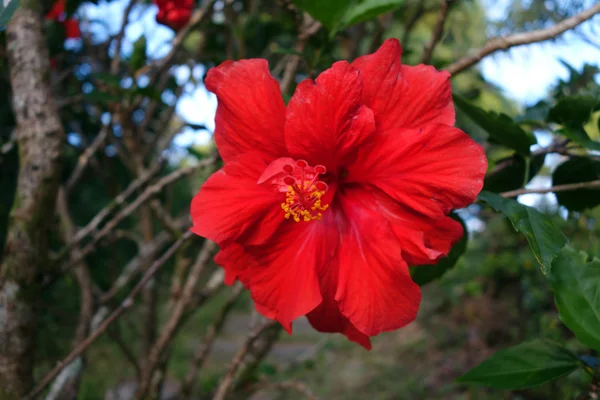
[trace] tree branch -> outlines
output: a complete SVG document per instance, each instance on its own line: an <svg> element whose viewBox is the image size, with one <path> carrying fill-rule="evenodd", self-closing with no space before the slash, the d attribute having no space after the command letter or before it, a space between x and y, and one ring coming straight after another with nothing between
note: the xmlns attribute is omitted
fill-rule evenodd
<svg viewBox="0 0 600 400"><path fill-rule="evenodd" d="M595 181L590 181L570 184L558 185L552 187L544 188L528 189L526 188L500 193L500 196L507 198L516 197L520 195L527 194L542 194L554 192L569 191L579 190L584 189L600 189L600 180L593 180Z"/></svg>
<svg viewBox="0 0 600 400"><path fill-rule="evenodd" d="M449 8L449 4L451 0L442 0L441 6L437 21L433 31L432 38L428 43L425 49L421 62L423 64L429 64L430 62L435 48L442 36L444 31L444 27L448 14Z"/></svg>
<svg viewBox="0 0 600 400"><path fill-rule="evenodd" d="M454 76L477 63L487 56L499 50L506 50L513 47L528 44L544 41L555 37L575 27L588 20L600 12L600 1L587 9L548 28L524 33L520 33L501 37L492 38L480 49L473 54L465 57L450 65L444 69Z"/></svg>
<svg viewBox="0 0 600 400"><path fill-rule="evenodd" d="M72 189L77 183L94 155L104 143L108 135L109 129L105 126L103 126L98 135L94 139L93 141L85 150L80 156L77 164L66 183L65 186L67 193L71 191Z"/></svg>
<svg viewBox="0 0 600 400"><path fill-rule="evenodd" d="M130 183L128 187L115 198L116 199L99 212L94 217L87 225L79 230L75 236L74 240L63 249L57 258L58 261L67 254L75 245L79 243L88 235L98 228L98 227L114 210L120 206L136 191L147 183L162 167L162 161L157 162L144 174L137 179Z"/></svg>
<svg viewBox="0 0 600 400"><path fill-rule="evenodd" d="M314 35L320 28L321 24L313 19L309 14L303 13L302 17L303 19L295 49L300 54L304 49L306 42L310 36ZM299 55L291 55L288 60L285 66L283 76L280 85L280 89L282 93L287 93L291 86L295 82L296 75L301 59Z"/></svg>
<svg viewBox="0 0 600 400"><path fill-rule="evenodd" d="M100 297L100 304L108 304L118 294L120 290L126 286L148 261L156 257L157 253L168 244L171 239L170 235L166 232L161 232L149 243L143 243L139 250L138 255L130 261L123 269L121 273L110 288L105 294Z"/></svg>
<svg viewBox="0 0 600 400"><path fill-rule="evenodd" d="M121 59L121 55L122 41L124 37L130 14L136 4L137 0L130 0L124 12L122 21L120 29L115 38L115 53L111 63L110 73L117 74L119 71L119 67Z"/></svg>
<svg viewBox="0 0 600 400"><path fill-rule="evenodd" d="M255 341L265 332L278 324L276 321L268 320L254 331L249 334L244 343L233 359L230 367L226 374L221 381L213 397L213 400L225 400L226 397L232 385L237 372L241 365L245 357L251 349Z"/></svg>
<svg viewBox="0 0 600 400"><path fill-rule="evenodd" d="M153 86L156 82L173 63L175 59L175 56L183 44L188 35L193 31L193 29L207 19L211 14L213 6L216 0L208 0L205 6L195 11L186 25L178 31L177 35L173 40L170 52L158 62L155 68L149 76L150 80L148 86Z"/></svg>
<svg viewBox="0 0 600 400"><path fill-rule="evenodd" d="M144 398L155 369L174 337L178 329L181 325L182 318L187 308L191 303L193 299L193 294L204 268L210 259L216 246L214 242L206 240L188 276L180 299L171 312L171 316L165 326L162 330L160 336L156 341L150 350L146 365L143 366L142 375L137 389L136 398Z"/></svg>
<svg viewBox="0 0 600 400"><path fill-rule="evenodd" d="M54 213L60 177L60 158L65 136L49 80L49 55L42 27L41 5L37 0L22 2L6 28L6 45L12 92L12 101L16 124L16 136L19 153L19 168L15 198L9 219L5 245L0 270L0 391L4 398L21 398L32 388L34 364L36 320L33 303L39 295L40 289L36 279L42 268L48 268L49 231Z"/></svg>
<svg viewBox="0 0 600 400"><path fill-rule="evenodd" d="M91 278L88 267L83 259L75 265L72 272L80 288L80 312L72 347L74 348L82 342L88 334L94 311L94 301ZM64 373L58 376L54 382L52 389L45 400L63 399L76 397L82 373L84 369L85 361L82 356L80 357L71 364L65 368ZM72 221L68 206L66 187L60 186L57 202L57 213L60 219L61 225L61 232L65 242L69 242L75 234L76 228ZM77 257L80 251L79 246L75 246L70 257Z"/></svg>
<svg viewBox="0 0 600 400"><path fill-rule="evenodd" d="M130 204L122 210L99 231L94 235L90 243L83 248L81 253L81 257L85 257L93 251L98 243L112 231L123 220L129 216L138 209L141 205L161 192L164 187L194 172L199 168L212 165L217 159L216 155L209 158L201 160L198 164L179 169L165 176L152 185L146 188L146 190ZM67 268L70 268L78 259L67 264Z"/></svg>
<svg viewBox="0 0 600 400"><path fill-rule="evenodd" d="M196 377L200 368L201 368L209 355L215 340L223 328L228 315L243 292L244 287L238 282L234 288L230 297L217 316L214 322L208 330L201 344L196 348L192 362L185 378L180 392L182 399L188 399L192 394Z"/></svg>
<svg viewBox="0 0 600 400"><path fill-rule="evenodd" d="M56 377L65 366L69 364L82 353L99 337L106 331L108 327L132 306L135 298L141 291L145 285L171 257L183 243L190 239L193 235L192 231L188 231L178 240L156 261L152 265L146 272L130 293L121 303L99 326L66 357L54 368L43 377L39 383L24 400L32 400L43 391L48 384Z"/></svg>
<svg viewBox="0 0 600 400"><path fill-rule="evenodd" d="M287 390L291 389L304 396L309 400L318 400L318 398L306 384L295 380L279 382L268 382L259 386L261 389L272 388Z"/></svg>

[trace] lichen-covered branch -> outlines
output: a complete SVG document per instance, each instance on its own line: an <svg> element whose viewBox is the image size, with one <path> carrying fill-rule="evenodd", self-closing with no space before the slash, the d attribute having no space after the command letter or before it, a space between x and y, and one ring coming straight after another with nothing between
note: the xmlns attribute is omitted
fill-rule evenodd
<svg viewBox="0 0 600 400"><path fill-rule="evenodd" d="M23 1L6 29L7 48L13 97L12 101L17 123L16 135L19 152L19 173L16 193L9 220L7 237L0 273L0 399L20 399L31 389L33 377L35 318L32 302L37 294L36 276L47 264L49 228L54 212L58 186L61 147L64 139L64 134L49 81L49 55L42 29L41 4L33 0Z"/></svg>

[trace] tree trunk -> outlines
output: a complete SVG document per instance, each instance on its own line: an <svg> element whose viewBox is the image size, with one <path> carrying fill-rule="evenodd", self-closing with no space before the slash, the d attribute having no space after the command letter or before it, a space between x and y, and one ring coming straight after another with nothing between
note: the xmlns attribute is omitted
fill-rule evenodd
<svg viewBox="0 0 600 400"><path fill-rule="evenodd" d="M39 2L32 0L24 0L7 27L7 48L13 96L13 105L17 123L16 133L19 150L19 171L17 189L9 220L7 237L2 264L0 268L0 399L19 399L32 389L36 319L32 301L40 294L35 277L47 263L48 241L48 227L53 218L58 186L60 152L64 134L49 83L49 56L41 26L42 21Z"/></svg>

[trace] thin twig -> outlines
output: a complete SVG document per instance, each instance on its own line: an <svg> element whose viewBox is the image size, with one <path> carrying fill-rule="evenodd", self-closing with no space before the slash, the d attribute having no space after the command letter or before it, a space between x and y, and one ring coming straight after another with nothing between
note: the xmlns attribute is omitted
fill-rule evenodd
<svg viewBox="0 0 600 400"><path fill-rule="evenodd" d="M155 216L160 222L165 229L174 237L179 237L182 233L181 229L177 221L172 218L172 217L163 206L161 202L157 199L153 199L155 200L150 201L150 207L152 211Z"/></svg>
<svg viewBox="0 0 600 400"><path fill-rule="evenodd" d="M600 179L591 181L569 184L557 185L552 187L544 188L536 188L528 189L526 188L500 193L501 196L507 198L516 197L520 195L527 194L542 194L554 192L569 191L579 190L584 189L600 189Z"/></svg>
<svg viewBox="0 0 600 400"><path fill-rule="evenodd" d="M161 168L163 164L162 162L157 162L145 173L134 181L130 183L128 187L122 192L108 205L99 212L94 217L87 225L78 231L73 241L66 246L67 247L60 252L59 259L68 253L73 246L78 243L97 228L106 218L113 211L120 206L136 191L147 183Z"/></svg>
<svg viewBox="0 0 600 400"><path fill-rule="evenodd" d="M444 27L448 14L449 8L449 4L451 0L442 0L441 6L437 21L433 31L432 38L425 48L423 56L421 62L423 64L429 64L431 60L434 50L436 46L441 39L444 31Z"/></svg>
<svg viewBox="0 0 600 400"><path fill-rule="evenodd" d="M65 188L69 193L77 183L94 155L104 143L108 135L109 129L104 125L91 144L85 150L80 156L77 164L70 176L65 185Z"/></svg>
<svg viewBox="0 0 600 400"><path fill-rule="evenodd" d="M115 321L128 309L133 305L133 301L145 285L170 258L177 250L181 245L193 236L192 231L188 231L177 241L147 270L145 274L130 293L112 313L106 318L98 328L94 331L54 368L43 377L38 384L25 399L32 400L43 391L48 384L59 374L62 369L82 353L99 337L104 333L111 324Z"/></svg>
<svg viewBox="0 0 600 400"><path fill-rule="evenodd" d="M185 378L180 392L183 399L189 398L193 391L195 380L199 371L203 366L214 344L215 340L223 329L227 317L238 299L243 292L243 286L238 282L234 288L230 297L226 303L221 309L214 322L208 330L201 344L196 348L192 362Z"/></svg>
<svg viewBox="0 0 600 400"><path fill-rule="evenodd" d="M404 46L407 46L410 36L419 19L423 16L426 12L425 6L423 1L419 1L417 8L415 12L408 22L403 26L405 26L401 41Z"/></svg>
<svg viewBox="0 0 600 400"><path fill-rule="evenodd" d="M117 74L119 70L119 66L121 59L121 53L122 41L124 37L130 14L136 4L137 0L130 0L124 12L122 21L120 29L115 38L115 53L111 63L110 73Z"/></svg>
<svg viewBox="0 0 600 400"><path fill-rule="evenodd" d="M211 14L213 6L216 0L209 0L205 6L195 11L192 15L189 21L183 28L178 31L177 35L173 40L171 49L167 55L159 61L149 77L150 78L148 86L152 87L163 74L173 63L175 59L175 56L183 44L188 35L193 31L193 29L207 19ZM133 108L137 108L137 105Z"/></svg>
<svg viewBox="0 0 600 400"><path fill-rule="evenodd" d="M269 353L278 340L280 333L284 330L280 324L276 324L266 331L252 344L251 348L238 370L235 380L233 391L241 390L253 380L257 368L264 359ZM254 311L253 316L255 320L251 324L252 327L258 326L268 319L255 312Z"/></svg>
<svg viewBox="0 0 600 400"><path fill-rule="evenodd" d="M534 157L554 153L564 155L570 155L568 152L566 147L570 140L567 139L565 140L556 141L549 146L538 149L532 152L531 156ZM493 176L499 173L505 169L515 165L520 159L518 156L513 156L498 163L486 176L487 177Z"/></svg>
<svg viewBox="0 0 600 400"><path fill-rule="evenodd" d="M309 14L304 13L301 27L295 49L296 53L302 53L302 52L309 37L313 35L320 29L321 25L318 21L314 20ZM289 57L285 66L283 76L280 85L280 89L282 93L287 93L295 79L296 75L301 59L299 55L294 54Z"/></svg>
<svg viewBox="0 0 600 400"><path fill-rule="evenodd" d="M135 370L136 376L140 377L140 367L137 359L135 354L122 337L118 324L116 324L114 328L115 329L111 328L106 331L108 335L117 345L125 358Z"/></svg>
<svg viewBox="0 0 600 400"><path fill-rule="evenodd" d="M189 274L183 289L182 294L178 302L170 313L171 316L165 326L162 330L160 336L152 347L146 363L143 367L142 377L139 383L136 396L143 398L152 377L154 370L160 361L163 354L173 339L178 329L181 325L182 318L187 308L193 299L194 291L201 276L202 272L209 261L216 247L214 242L206 240Z"/></svg>
<svg viewBox="0 0 600 400"><path fill-rule="evenodd" d="M212 156L202 160L195 165L179 169L162 178L154 184L146 188L142 194L126 207L118 213L99 231L92 238L91 242L84 247L81 253L81 257L85 257L93 251L98 243L112 231L118 224L137 210L144 203L158 194L168 185L194 172L199 168L211 165L217 160L216 156ZM72 260L67 267L71 267L74 263Z"/></svg>
<svg viewBox="0 0 600 400"><path fill-rule="evenodd" d="M128 263L123 269L121 273L109 289L101 296L99 300L101 304L108 304L119 292L123 288L130 282L148 261L153 259L161 249L167 245L171 239L170 235L166 232L162 232L154 238L152 242L148 243L143 243L138 252L138 255L130 261Z"/></svg>
<svg viewBox="0 0 600 400"><path fill-rule="evenodd" d="M312 391L307 384L300 382L296 380L289 380L291 381L277 382L268 382L259 386L260 389L274 388L286 390L290 389L295 391L307 398L309 400L318 400L318 398Z"/></svg>
<svg viewBox="0 0 600 400"><path fill-rule="evenodd" d="M600 2L598 2L587 9L548 28L524 33L519 33L502 37L491 38L484 46L473 54L465 57L450 65L445 68L451 75L455 75L459 73L482 60L485 57L499 50L506 50L516 46L544 41L555 37L575 27L588 20L600 12Z"/></svg>
<svg viewBox="0 0 600 400"><path fill-rule="evenodd" d="M57 100L57 107L60 109L64 108L80 103L85 99L85 95L80 93L80 94L73 95L68 97Z"/></svg>
<svg viewBox="0 0 600 400"><path fill-rule="evenodd" d="M261 335L264 332L278 324L276 321L268 320L249 335L240 349L233 359L230 367L226 374L222 379L213 397L213 400L224 400L228 393L233 383L234 378L245 357L250 350L253 344Z"/></svg>
<svg viewBox="0 0 600 400"><path fill-rule="evenodd" d="M88 266L83 259L75 265L72 271L76 281L80 289L80 311L74 338L72 348L76 348L87 336L91 328L91 322L93 318L94 308L94 302L91 276ZM80 356L62 371L55 380L45 400L54 400L63 397L67 394L73 392L78 387L85 364L83 356ZM69 242L73 237L76 231L76 228L72 220L68 207L66 187L61 186L58 193L56 205L57 213L59 217L61 225L61 233L65 242ZM75 246L70 257L77 257L80 250L79 246Z"/></svg>

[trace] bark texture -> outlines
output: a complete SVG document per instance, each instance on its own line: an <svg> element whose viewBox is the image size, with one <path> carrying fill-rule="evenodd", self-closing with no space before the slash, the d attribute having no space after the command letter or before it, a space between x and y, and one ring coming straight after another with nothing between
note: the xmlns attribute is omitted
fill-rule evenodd
<svg viewBox="0 0 600 400"><path fill-rule="evenodd" d="M17 189L10 216L3 260L0 270L0 399L21 399L33 386L33 371L36 318L32 303L39 294L35 278L47 263L48 243L48 228L53 218L58 187L60 151L64 135L49 82L49 56L42 30L42 20L39 3L32 0L24 0L6 29L8 57L13 96L13 106L17 123L16 133L19 150L19 171Z"/></svg>

